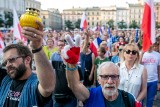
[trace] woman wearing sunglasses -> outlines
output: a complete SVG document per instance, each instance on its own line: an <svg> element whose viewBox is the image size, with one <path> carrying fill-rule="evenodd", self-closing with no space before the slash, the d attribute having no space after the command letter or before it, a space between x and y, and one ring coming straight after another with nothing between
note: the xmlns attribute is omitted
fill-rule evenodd
<svg viewBox="0 0 160 107"><path fill-rule="evenodd" d="M119 89L121 89L130 93L133 94L137 101L142 101L146 95L147 87L147 72L143 65L142 66L139 62L139 50L136 44L128 44L123 48L121 60L122 61L120 65L120 82Z"/></svg>

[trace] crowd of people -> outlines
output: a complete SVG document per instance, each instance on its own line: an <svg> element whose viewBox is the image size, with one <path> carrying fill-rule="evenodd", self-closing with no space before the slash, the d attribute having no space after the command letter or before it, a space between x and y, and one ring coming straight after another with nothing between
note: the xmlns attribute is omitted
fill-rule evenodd
<svg viewBox="0 0 160 107"><path fill-rule="evenodd" d="M107 30L103 30L102 35L99 30L92 31L88 29L83 31L77 30L69 31L43 31L43 26L41 23L37 23L40 28L36 29L29 27L24 27L22 31L23 36L28 40L26 45L22 40L20 40L14 37L12 30L4 33L0 33L2 39L5 47L1 52L0 85L0 107L31 107L35 106L42 107L75 107L79 106L90 107L138 107L139 104L146 105L146 107L153 107L153 102L156 97L157 90L160 90L160 31L156 29L156 42L150 46L149 50L145 52L142 51L143 32L139 30L137 35L137 30L111 30L109 34ZM67 51L65 54L61 51L69 45L72 47L70 41L76 42L76 43L80 42L80 50L78 55L79 59L76 63L72 63L66 59ZM92 49L92 45L97 38L101 40L101 42L98 47L96 53ZM81 41L77 41L75 37L80 34ZM77 53L77 49L70 49L73 53ZM65 38L66 34L70 36L71 40ZM146 99L146 104L144 104L144 99Z"/></svg>

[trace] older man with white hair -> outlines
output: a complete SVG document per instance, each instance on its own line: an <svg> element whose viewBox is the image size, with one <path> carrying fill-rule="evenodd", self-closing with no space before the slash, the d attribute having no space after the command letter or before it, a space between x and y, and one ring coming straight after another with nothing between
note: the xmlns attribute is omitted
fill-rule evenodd
<svg viewBox="0 0 160 107"><path fill-rule="evenodd" d="M69 86L75 95L78 99L84 102L84 106L87 107L135 107L135 101L134 97L130 94L124 91L118 89L119 83L120 83L119 68L118 66L111 62L103 62L99 67L97 72L98 76L98 81L100 85L99 87L87 89L79 80L78 70L76 69L73 70L73 68L77 68L75 64L67 64L67 65L69 69L65 69L67 70L67 77L69 85ZM70 70L71 68L72 69L71 72Z"/></svg>

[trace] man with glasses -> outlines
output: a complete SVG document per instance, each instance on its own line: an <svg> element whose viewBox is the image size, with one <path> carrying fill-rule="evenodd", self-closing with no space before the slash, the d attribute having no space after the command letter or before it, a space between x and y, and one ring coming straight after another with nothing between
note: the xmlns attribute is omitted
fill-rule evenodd
<svg viewBox="0 0 160 107"><path fill-rule="evenodd" d="M3 65L6 69L7 75L0 75L1 80L0 83L0 106L3 107L34 107L32 106L44 107L51 101L52 97L52 92L54 91L55 83L55 75L54 71L45 54L42 50L43 31L43 27L41 23L37 21L37 23L39 27L40 28L36 29L29 27L24 27L22 31L24 37L26 37L29 41L30 39L30 46L32 50L32 53L30 51L28 47L18 44L13 44L6 47L3 51ZM37 76L33 73L32 72L32 67L31 69L32 63L32 54L33 54L34 59L36 66L36 72Z"/></svg>
<svg viewBox="0 0 160 107"><path fill-rule="evenodd" d="M58 43L58 52L54 52L51 57L51 59L52 65L55 70L56 74L56 81L57 83L55 87L54 96L53 95L54 99L54 107L76 107L77 105L77 100L70 88L69 89L66 77L66 67L63 61L61 53L61 50L64 48L65 44L64 40L59 40Z"/></svg>
<svg viewBox="0 0 160 107"><path fill-rule="evenodd" d="M111 62L103 62L98 68L97 72L98 76L98 81L100 85L99 87L95 88L91 88L87 89L84 85L79 82L79 78L76 68L75 70L76 66L75 64L67 64L68 68L67 69L67 79L70 87L73 92L78 99L84 102L85 107L134 107L135 105L135 101L134 97L130 94L126 92L125 93L127 94L128 98L128 102L126 105L126 101L123 101L127 99L127 98L124 98L123 93L122 91L118 89L119 83L120 83L119 74L119 67L113 63ZM129 102L130 106L127 106L127 105Z"/></svg>

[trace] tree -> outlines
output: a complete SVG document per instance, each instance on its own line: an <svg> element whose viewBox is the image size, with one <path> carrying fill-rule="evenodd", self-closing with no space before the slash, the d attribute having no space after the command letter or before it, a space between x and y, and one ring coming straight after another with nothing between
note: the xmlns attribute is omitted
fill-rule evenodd
<svg viewBox="0 0 160 107"><path fill-rule="evenodd" d="M11 12L7 12L3 13L5 14L5 23L6 27L11 27L13 24L13 13Z"/></svg>
<svg viewBox="0 0 160 107"><path fill-rule="evenodd" d="M129 28L135 28L133 29L139 28L139 27L136 21L134 20L132 20L131 25L130 23Z"/></svg>
<svg viewBox="0 0 160 107"><path fill-rule="evenodd" d="M4 26L4 22L2 18L0 18L0 27L3 27Z"/></svg>
<svg viewBox="0 0 160 107"><path fill-rule="evenodd" d="M115 20L111 19L106 23L110 26L109 27L113 29L114 27L114 21Z"/></svg>
<svg viewBox="0 0 160 107"><path fill-rule="evenodd" d="M74 24L75 28L78 28L79 30L81 21L79 18Z"/></svg>
<svg viewBox="0 0 160 107"><path fill-rule="evenodd" d="M67 29L73 30L74 28L74 27L71 21L70 20L66 20L68 21L65 21L65 28L69 28Z"/></svg>
<svg viewBox="0 0 160 107"><path fill-rule="evenodd" d="M156 28L160 28L160 23L156 21Z"/></svg>
<svg viewBox="0 0 160 107"><path fill-rule="evenodd" d="M125 23L122 19L122 21L118 22L118 28L123 29L123 28L127 28L127 26L126 21Z"/></svg>

